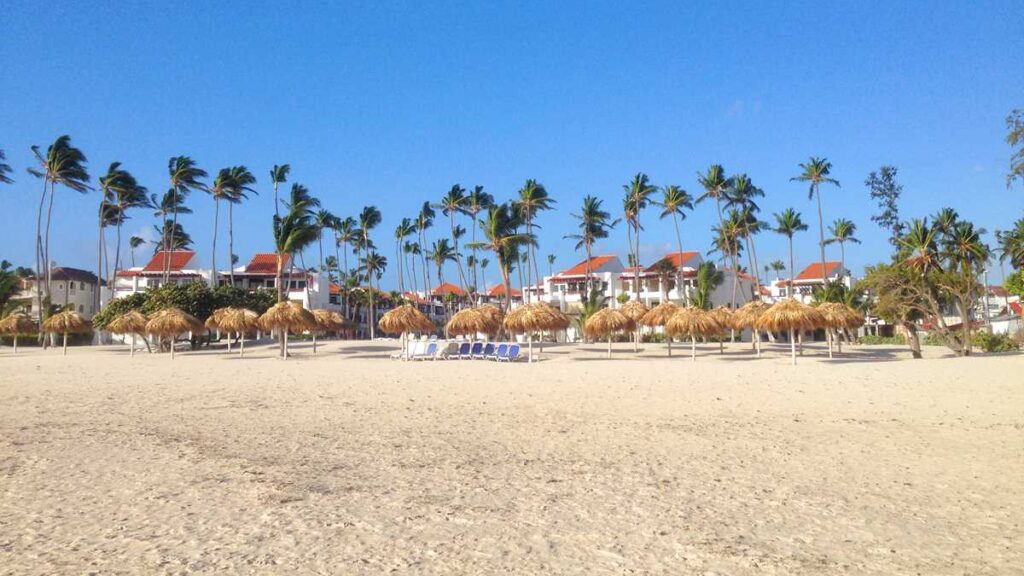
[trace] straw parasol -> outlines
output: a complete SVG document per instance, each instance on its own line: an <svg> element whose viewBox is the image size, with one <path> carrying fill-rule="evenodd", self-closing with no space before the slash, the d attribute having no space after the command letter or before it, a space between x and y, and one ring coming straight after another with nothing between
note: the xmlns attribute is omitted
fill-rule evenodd
<svg viewBox="0 0 1024 576"><path fill-rule="evenodd" d="M748 328L752 330L752 336L758 358L761 354L760 332L757 327L757 322L761 316L769 307L769 305L759 300L754 300L743 305L732 314L732 326L740 330Z"/></svg>
<svg viewBox="0 0 1024 576"><path fill-rule="evenodd" d="M722 332L723 328L710 312L696 307L687 307L679 310L665 325L666 330L669 334L691 338L691 360L695 362L696 352L696 340L698 335L705 336Z"/></svg>
<svg viewBox="0 0 1024 576"><path fill-rule="evenodd" d="M27 314L20 312L15 312L0 321L0 334L7 334L12 336L13 340L13 353L17 355L17 348L18 336L21 334L27 334L38 331L38 327L35 321Z"/></svg>
<svg viewBox="0 0 1024 576"><path fill-rule="evenodd" d="M538 302L517 307L508 313L505 317L503 324L506 329L514 333L523 333L527 335L528 351L528 362L534 361L532 351L533 340L532 333L537 331L560 330L567 328L570 322L567 316L549 304ZM543 352L543 343L539 351Z"/></svg>
<svg viewBox="0 0 1024 576"><path fill-rule="evenodd" d="M326 333L341 330L344 326L344 321L340 314L331 310L321 309L317 309L312 311L315 322L315 326L312 331L313 339L313 353L317 354L317 339L318 333Z"/></svg>
<svg viewBox="0 0 1024 576"><path fill-rule="evenodd" d="M221 325L223 318L227 315L233 313L234 308L228 307L223 307L214 310L204 323L204 327L209 330L218 330L218 339L222 331L227 332ZM230 332L228 332L227 344L227 351L231 352L231 345Z"/></svg>
<svg viewBox="0 0 1024 576"><path fill-rule="evenodd" d="M277 329L280 333L280 354L282 359L288 359L288 331L314 330L316 326L316 320L312 313L305 309L298 302L283 301L276 304L267 310L259 319L260 326L268 330Z"/></svg>
<svg viewBox="0 0 1024 576"><path fill-rule="evenodd" d="M147 319L143 314L137 311L129 311L114 318L106 326L107 330L113 333L125 335L130 334L132 338L130 352L130 356L134 356L137 335L145 333L146 329Z"/></svg>
<svg viewBox="0 0 1024 576"><path fill-rule="evenodd" d="M392 334L401 334L403 354L407 354L407 332L431 332L435 329L433 322L424 314L411 304L406 304L388 311L378 320L378 325L384 332Z"/></svg>
<svg viewBox="0 0 1024 576"><path fill-rule="evenodd" d="M659 304L642 316L639 321L643 325L651 327L664 327L668 320L680 309L677 305L669 301L666 301ZM666 340L668 348L668 356L671 356L672 347L671 346L672 340L671 336L666 333Z"/></svg>
<svg viewBox="0 0 1024 576"><path fill-rule="evenodd" d="M724 344L725 330L732 327L733 321L732 319L733 313L732 309L725 305L721 305L709 311L710 316L719 324L719 332L718 332L720 348L720 354L724 352Z"/></svg>
<svg viewBox="0 0 1024 576"><path fill-rule="evenodd" d="M757 323L757 328L774 332L788 331L791 345L792 364L796 365L796 331L814 330L825 322L821 314L809 306L791 298L776 303L762 314Z"/></svg>
<svg viewBox="0 0 1024 576"><path fill-rule="evenodd" d="M628 318L633 322L634 330L634 352L638 351L639 340L640 336L640 321L645 314L651 309L638 300L630 300L624 304L619 310Z"/></svg>
<svg viewBox="0 0 1024 576"><path fill-rule="evenodd" d="M244 357L244 345L246 333L256 330L259 326L259 315L255 312L251 310L239 308L232 308L230 311L222 316L219 322L220 328L231 333L237 333L240 338L240 357Z"/></svg>
<svg viewBox="0 0 1024 576"><path fill-rule="evenodd" d="M91 323L86 320L79 313L69 310L54 315L46 319L43 323L42 327L45 332L56 334L63 334L63 355L67 355L67 337L69 333L77 333L84 334L92 331Z"/></svg>
<svg viewBox="0 0 1024 576"><path fill-rule="evenodd" d="M609 308L605 308L600 310L588 318L584 326L584 330L585 334L592 337L607 336L608 342L608 358L611 358L611 353L612 333L619 331L633 329L634 322L625 315L621 311Z"/></svg>
<svg viewBox="0 0 1024 576"><path fill-rule="evenodd" d="M204 326L201 321L177 308L170 308L153 313L146 325L145 332L161 337L169 337L171 357L173 361L175 353L175 340L177 336L185 332L202 330Z"/></svg>
<svg viewBox="0 0 1024 576"><path fill-rule="evenodd" d="M504 314L499 307L489 304L485 304L474 309L487 318L491 322L494 327L494 331L492 334L497 332L500 328L504 318Z"/></svg>
<svg viewBox="0 0 1024 576"><path fill-rule="evenodd" d="M494 333L500 325L494 321L493 317L477 308L468 308L456 312L445 326L445 330L448 334L457 336L466 335L474 335L478 333Z"/></svg>
<svg viewBox="0 0 1024 576"><path fill-rule="evenodd" d="M814 307L822 317L823 321L822 326L825 330L828 347L829 358L833 358L833 342L835 339L835 330L845 327L847 320L847 309L843 304L831 302L823 302Z"/></svg>

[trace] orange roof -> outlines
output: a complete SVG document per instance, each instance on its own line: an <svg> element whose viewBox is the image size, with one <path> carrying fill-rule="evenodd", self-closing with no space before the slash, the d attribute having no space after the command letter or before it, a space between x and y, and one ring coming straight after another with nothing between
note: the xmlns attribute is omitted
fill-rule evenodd
<svg viewBox="0 0 1024 576"><path fill-rule="evenodd" d="M276 274L277 266L277 253L256 253L245 267L245 273L268 274ZM282 268L287 270L290 260L290 255L284 254L282 261Z"/></svg>
<svg viewBox="0 0 1024 576"><path fill-rule="evenodd" d="M142 270L142 272L162 272L165 268L165 259L170 253L170 272L181 271L192 259L195 255L195 251L182 251L176 250L172 252L164 251L157 251L152 259Z"/></svg>
<svg viewBox="0 0 1024 576"><path fill-rule="evenodd" d="M332 281L329 285L329 294L332 295L337 295L341 293L341 290L339 285L333 282Z"/></svg>
<svg viewBox="0 0 1024 576"><path fill-rule="evenodd" d="M812 264L803 269L796 277L793 281L802 281L819 280L834 274L840 266L840 262L836 261L825 261L825 275L822 274L822 265L820 262Z"/></svg>
<svg viewBox="0 0 1024 576"><path fill-rule="evenodd" d="M595 256L590 259L590 269L591 273L598 273L603 266L617 258L613 255L603 255L601 256ZM587 259L560 273L556 276L571 276L586 275L587 271Z"/></svg>
<svg viewBox="0 0 1024 576"><path fill-rule="evenodd" d="M448 294L454 294L461 297L466 295L465 291L461 289L461 288L450 283L443 283L432 290L432 295L437 296L444 296Z"/></svg>
<svg viewBox="0 0 1024 576"><path fill-rule="evenodd" d="M503 284L498 284L490 289L487 294L491 297L503 297L505 293L505 288ZM511 294L513 298L520 298L522 295L521 291L511 288Z"/></svg>
<svg viewBox="0 0 1024 576"><path fill-rule="evenodd" d="M653 272L656 265L663 260L667 260L676 268L682 267L697 268L697 263L695 260L699 258L698 252L694 251L689 251L687 252L674 252L667 254L661 259L653 265L649 266L645 271Z"/></svg>
<svg viewBox="0 0 1024 576"><path fill-rule="evenodd" d="M430 302L424 298L412 292L403 292L403 297L411 302L418 304L425 305L431 304Z"/></svg>

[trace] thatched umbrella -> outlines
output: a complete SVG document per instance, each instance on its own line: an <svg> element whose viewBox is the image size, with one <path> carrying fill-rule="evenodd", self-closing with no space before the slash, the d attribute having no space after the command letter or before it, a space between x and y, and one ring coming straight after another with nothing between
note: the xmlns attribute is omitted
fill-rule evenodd
<svg viewBox="0 0 1024 576"><path fill-rule="evenodd" d="M677 305L669 301L665 301L656 306L641 317L639 322L645 326L654 327L664 327L668 321L679 309ZM672 347L671 348L672 338L666 331L666 341L668 348L668 356L671 357Z"/></svg>
<svg viewBox="0 0 1024 576"><path fill-rule="evenodd" d="M724 304L714 308L708 312L719 326L720 332L718 333L720 348L720 354L724 354L724 342L726 329L731 328L733 322L732 318L733 314L733 310Z"/></svg>
<svg viewBox="0 0 1024 576"><path fill-rule="evenodd" d="M137 335L145 333L146 329L147 319L143 314L137 311L129 311L114 318L106 325L106 329L113 333L125 335L130 334L132 339L131 341L130 356L134 356Z"/></svg>
<svg viewBox="0 0 1024 576"><path fill-rule="evenodd" d="M214 310L204 323L204 327L209 330L218 330L218 338L220 333L221 332L228 332L227 345L227 350L230 354L231 348L231 336L230 332L223 328L221 324L224 318L235 311L235 309L231 307L222 307Z"/></svg>
<svg viewBox="0 0 1024 576"><path fill-rule="evenodd" d="M204 326L203 322L177 308L170 308L153 313L146 325L145 332L161 337L169 337L171 357L172 361L175 354L175 340L178 335L186 332L202 330Z"/></svg>
<svg viewBox="0 0 1024 576"><path fill-rule="evenodd" d="M316 320L312 313L305 309L297 302L284 301L276 304L267 310L259 319L260 325L266 330L277 329L280 333L280 354L282 359L287 359L288 355L287 347L288 343L288 332L294 330L316 330Z"/></svg>
<svg viewBox="0 0 1024 576"><path fill-rule="evenodd" d="M446 325L444 330L450 335L460 336L463 335L474 335L478 333L486 333L488 334L496 332L499 325L494 322L493 317L482 311L476 308L466 308L455 313Z"/></svg>
<svg viewBox="0 0 1024 576"><path fill-rule="evenodd" d="M82 315L73 311L69 310L54 315L46 319L43 323L42 327L45 332L56 334L63 334L63 356L67 354L67 337L69 333L77 333L81 334L90 333L92 329L91 323L85 319Z"/></svg>
<svg viewBox="0 0 1024 576"><path fill-rule="evenodd" d="M20 312L15 312L0 321L0 334L7 334L12 336L13 340L13 353L17 354L18 335L22 334L29 334L37 331L38 327L35 321L27 314Z"/></svg>
<svg viewBox="0 0 1024 576"><path fill-rule="evenodd" d="M612 335L614 332L632 329L635 324L627 316L618 310L607 308L600 310L588 318L584 326L584 333L592 337L607 336L608 342L608 347L607 356L611 359L611 353Z"/></svg>
<svg viewBox="0 0 1024 576"><path fill-rule="evenodd" d="M497 333L501 326L504 318L504 314L499 307L489 304L484 304L474 309L487 318L492 323L494 331L492 335Z"/></svg>
<svg viewBox="0 0 1024 576"><path fill-rule="evenodd" d="M378 326L386 333L395 334L401 334L402 351L407 354L407 333L412 332L429 332L434 330L434 324L428 317L411 304L406 304L395 308L385 313L378 322Z"/></svg>
<svg viewBox="0 0 1024 576"><path fill-rule="evenodd" d="M506 329L514 333L523 333L527 335L528 347L528 361L533 362L532 350L533 340L532 336L534 332L562 330L568 327L570 321L566 315L547 303L539 302L516 307L506 315L503 324ZM543 351L543 343L541 343L538 358Z"/></svg>
<svg viewBox="0 0 1024 576"><path fill-rule="evenodd" d="M757 322L761 316L769 307L769 305L759 300L754 300L745 304L735 311L732 316L732 326L737 329L741 330L747 328L751 329L752 333L752 337L758 358L761 354L760 332L757 327Z"/></svg>
<svg viewBox="0 0 1024 576"><path fill-rule="evenodd" d="M824 302L815 306L816 311L823 317L823 322L821 327L825 330L828 347L829 358L833 358L833 342L835 338L835 332L839 329L845 327L847 320L847 309L843 304L831 302Z"/></svg>
<svg viewBox="0 0 1024 576"><path fill-rule="evenodd" d="M244 357L244 345L246 333L256 330L259 326L259 315L255 312L251 310L239 308L232 308L229 312L223 315L220 319L219 324L220 328L229 332L229 338L231 333L237 333L240 338L240 357Z"/></svg>
<svg viewBox="0 0 1024 576"><path fill-rule="evenodd" d="M696 340L698 335L705 336L720 333L723 329L711 313L700 308L694 307L681 308L666 324L665 329L669 334L691 338L691 360L695 362L696 352Z"/></svg>
<svg viewBox="0 0 1024 576"><path fill-rule="evenodd" d="M792 364L796 365L796 331L813 330L824 322L822 315L812 308L794 299L789 298L776 303L761 315L757 323L759 329L775 332L788 331L791 345Z"/></svg>
<svg viewBox="0 0 1024 576"><path fill-rule="evenodd" d="M313 339L313 353L317 354L317 339L318 333L324 333L338 331L342 329L344 325L344 321L340 314L331 310L321 309L312 310L315 322L315 326L312 331Z"/></svg>
<svg viewBox="0 0 1024 576"><path fill-rule="evenodd" d="M624 304L619 310L628 318L633 322L634 328L634 352L638 352L638 348L640 335L640 321L645 314L651 309L638 300L630 300Z"/></svg>

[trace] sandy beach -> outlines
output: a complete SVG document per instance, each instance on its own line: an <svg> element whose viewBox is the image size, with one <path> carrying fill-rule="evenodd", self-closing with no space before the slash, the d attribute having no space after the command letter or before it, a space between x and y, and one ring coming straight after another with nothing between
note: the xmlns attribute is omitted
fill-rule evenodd
<svg viewBox="0 0 1024 576"><path fill-rule="evenodd" d="M739 343L720 356L708 346L693 364L682 350L667 360L662 346L648 345L638 360L628 344L616 344L615 361L603 360L604 345L554 347L536 364L501 365L483 361L407 363L386 360L395 343L328 342L314 358L307 343L297 343L288 362L274 359L270 345L254 346L244 361L215 351L129 357L121 347L73 348L65 359L56 351L0 352L0 574L807 574L1024 574L1024 355L956 358L930 347L923 361L911 361L903 348L857 347L829 362L817 344L792 368L782 345L758 361Z"/></svg>

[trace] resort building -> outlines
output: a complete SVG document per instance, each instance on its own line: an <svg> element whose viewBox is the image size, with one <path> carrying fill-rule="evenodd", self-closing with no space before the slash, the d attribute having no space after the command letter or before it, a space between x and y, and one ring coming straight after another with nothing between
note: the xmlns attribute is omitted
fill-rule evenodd
<svg viewBox="0 0 1024 576"><path fill-rule="evenodd" d="M94 273L81 269L66 267L52 267L50 275L50 306L57 306L80 313L84 318L89 319L97 312L96 305L97 290L101 291L101 303L106 301L105 282L98 279ZM34 317L38 317L40 310L39 299L36 292L36 277L23 278L20 293L11 300L20 303L23 309Z"/></svg>
<svg viewBox="0 0 1024 576"><path fill-rule="evenodd" d="M165 284L187 284L198 281L209 282L210 270L200 270L195 252L189 250L157 251L147 265L115 271L112 299L123 297ZM169 271L165 282L164 275L165 269Z"/></svg>
<svg viewBox="0 0 1024 576"><path fill-rule="evenodd" d="M788 297L792 285L792 296L806 303L810 303L815 289L824 286L825 282L832 283L838 282L851 289L853 285L853 279L848 270L838 261L826 261L823 269L822 264L818 262L808 265L791 281L787 279L778 279L771 282L762 293L769 302Z"/></svg>

